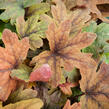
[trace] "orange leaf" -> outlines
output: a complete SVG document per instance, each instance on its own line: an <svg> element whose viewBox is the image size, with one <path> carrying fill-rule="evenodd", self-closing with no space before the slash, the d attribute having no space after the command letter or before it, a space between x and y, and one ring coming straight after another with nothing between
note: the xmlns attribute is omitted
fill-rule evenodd
<svg viewBox="0 0 109 109"><path fill-rule="evenodd" d="M72 91L71 88L75 87L79 84L75 83L63 83L65 84L60 84L59 86L62 92L67 95L72 95Z"/></svg>
<svg viewBox="0 0 109 109"><path fill-rule="evenodd" d="M81 102L82 109L109 109L109 63L108 65L104 63L102 63L98 72L96 72L97 67L96 67L89 72L88 71L86 75L82 74L82 80L80 82L80 86L82 90L83 93L84 91L84 95L83 95L80 100Z"/></svg>
<svg viewBox="0 0 109 109"><path fill-rule="evenodd" d="M12 70L18 67L18 66L26 57L29 47L29 42L28 38L24 38L23 40L19 41L17 36L16 34L11 32L10 30L6 29L5 29L2 36L2 39L5 45L5 48L0 47L0 100L4 101L7 100L7 99L11 92L15 89L16 85L16 81L11 78L10 76L11 70Z"/></svg>
<svg viewBox="0 0 109 109"><path fill-rule="evenodd" d="M71 28L71 22L69 20L65 20L57 27L55 23L54 22L49 25L48 30L46 33L46 36L49 42L50 47L50 51L45 51L41 53L37 56L33 58L30 64L35 64L37 62L36 66L42 64L48 63L50 65L52 72L53 70L52 79L52 86L56 87L57 86L60 84L61 84L60 81L62 76L62 72L61 67L65 67L63 68L67 71L70 71L75 67L79 68L82 72L83 69L93 68L95 66L95 62L91 57L89 54L81 53L81 49L86 47L90 45L95 39L96 38L96 34L90 33L80 33L76 36L72 38L68 36Z"/></svg>
<svg viewBox="0 0 109 109"><path fill-rule="evenodd" d="M67 100L67 101L63 109L81 109L81 108L80 105L81 107L80 103L75 103L72 105L70 105L70 100Z"/></svg>
<svg viewBox="0 0 109 109"><path fill-rule="evenodd" d="M52 73L51 70L50 66L47 64L42 65L40 68L38 68L31 73L30 76L30 81L39 81L48 82L50 78Z"/></svg>
<svg viewBox="0 0 109 109"><path fill-rule="evenodd" d="M72 12L73 11L69 11L67 10L65 5L64 2L63 2L60 0L55 0L56 4L56 6L54 5L51 6L51 11L53 18L50 17L46 15L42 15L42 19L49 23L49 25L52 21L52 20L56 22L57 26L58 25L64 21L66 20L70 20L71 22L70 36L73 36L81 30L79 29L83 29L81 28L86 25L86 24L91 18L90 14L89 16L90 12L88 9L83 10L79 9L78 9Z"/></svg>

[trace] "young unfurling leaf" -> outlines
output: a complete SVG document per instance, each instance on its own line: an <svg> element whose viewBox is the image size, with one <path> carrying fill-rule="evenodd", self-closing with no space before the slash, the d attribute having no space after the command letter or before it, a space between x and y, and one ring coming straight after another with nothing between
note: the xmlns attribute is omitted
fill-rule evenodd
<svg viewBox="0 0 109 109"><path fill-rule="evenodd" d="M47 25L44 21L38 22L39 18L39 16L34 16L30 17L25 23L25 21L23 17L19 17L16 22L18 22L16 24L16 28L20 38L27 37L29 37L30 48L33 50L37 50L36 49L41 47L43 44L43 42L41 38L45 38L45 32L47 29Z"/></svg>
<svg viewBox="0 0 109 109"><path fill-rule="evenodd" d="M51 69L53 72L51 81L52 85L53 86L57 86L62 83L60 83L62 73L62 69L61 69L63 66L66 71L70 71L75 67L79 68L82 72L83 69L86 69L93 68L95 64L95 61L92 59L90 54L81 53L81 49L86 47L92 43L95 40L96 36L95 34L91 33L78 33L78 35L74 37L73 38L69 37L69 33L71 28L71 24L70 20L65 20L57 27L55 23L54 22L50 24L46 33L46 36L49 42L50 47L50 51L45 51L41 53L37 56L32 59L31 64L35 64L37 62L36 66L42 64L48 63L50 65Z"/></svg>
<svg viewBox="0 0 109 109"><path fill-rule="evenodd" d="M17 36L16 34L11 32L12 31L5 29L7 30L4 30L2 37L2 39L5 45L5 48L0 47L0 100L5 101L13 90L15 89L16 85L16 81L11 78L10 75L11 71L19 66L19 63L20 65L25 58L26 58L29 47L29 42L28 38L25 38L20 41L19 41Z"/></svg>
<svg viewBox="0 0 109 109"><path fill-rule="evenodd" d="M45 64L40 67L34 70L30 75L30 81L39 81L48 82L51 77L52 73L50 66L47 64Z"/></svg>
<svg viewBox="0 0 109 109"><path fill-rule="evenodd" d="M71 105L70 104L70 100L67 100L67 101L63 109L81 109L81 107L80 103L75 103Z"/></svg>
<svg viewBox="0 0 109 109"><path fill-rule="evenodd" d="M102 63L98 72L96 72L97 68L96 65L94 69L93 69L89 72L86 73L88 74L82 74L82 78L80 82L80 86L82 90L83 93L84 91L84 95L80 98L82 99L80 99L82 108L80 109L109 109L109 64Z"/></svg>

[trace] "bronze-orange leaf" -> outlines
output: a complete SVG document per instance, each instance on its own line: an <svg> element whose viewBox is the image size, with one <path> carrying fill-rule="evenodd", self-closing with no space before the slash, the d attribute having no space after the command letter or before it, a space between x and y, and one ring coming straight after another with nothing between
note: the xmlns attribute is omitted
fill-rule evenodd
<svg viewBox="0 0 109 109"><path fill-rule="evenodd" d="M97 68L96 65L94 69L93 68L90 72L86 72L88 73L84 75L83 73L82 76L82 80L80 82L80 86L82 90L83 93L84 91L84 95L80 98L82 99L80 99L82 108L80 109L109 109L109 64L102 63L98 72L96 72Z"/></svg>
<svg viewBox="0 0 109 109"><path fill-rule="evenodd" d="M78 33L78 35L74 37L73 38L69 37L69 33L71 28L71 21L69 20L65 20L57 27L55 23L53 22L50 24L46 33L46 36L49 42L50 47L50 51L45 51L41 53L37 56L33 58L30 64L35 64L37 61L36 67L39 63L39 65L47 63L49 64L53 73L51 81L53 87L55 87L59 85L61 81L62 73L61 67L65 67L63 68L67 71L70 71L75 67L79 68L82 72L83 69L93 68L95 65L95 61L92 59L90 54L83 53L82 54L80 50L88 46L95 40L96 36L96 34L90 33Z"/></svg>
<svg viewBox="0 0 109 109"><path fill-rule="evenodd" d="M25 38L20 41L18 39L17 35L9 30L7 29L5 29L2 36L2 39L5 45L5 48L0 47L0 100L4 101L7 100L7 99L11 92L15 89L16 85L16 81L11 78L10 76L11 70L12 70L18 67L19 64L26 58L29 47L29 42L28 38Z"/></svg>

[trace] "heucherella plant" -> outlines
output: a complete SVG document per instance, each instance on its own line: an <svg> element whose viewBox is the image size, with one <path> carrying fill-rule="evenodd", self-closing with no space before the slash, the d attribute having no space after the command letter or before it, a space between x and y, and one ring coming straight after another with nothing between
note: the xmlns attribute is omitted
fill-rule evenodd
<svg viewBox="0 0 109 109"><path fill-rule="evenodd" d="M105 17L109 17L109 1L107 0L54 0L0 0L0 65L0 109L109 109L109 23L108 25L109 20Z"/></svg>

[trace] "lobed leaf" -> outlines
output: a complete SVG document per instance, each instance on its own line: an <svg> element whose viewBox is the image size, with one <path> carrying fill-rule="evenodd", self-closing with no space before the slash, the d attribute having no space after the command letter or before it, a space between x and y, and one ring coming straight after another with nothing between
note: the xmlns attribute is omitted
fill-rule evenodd
<svg viewBox="0 0 109 109"><path fill-rule="evenodd" d="M88 10L91 10L89 11L97 15L97 19L98 18L105 22L109 23L109 20L104 17L103 16L99 9L98 10L97 5L104 4L109 4L109 1L107 0L77 0L77 5L81 6L85 6Z"/></svg>
<svg viewBox="0 0 109 109"><path fill-rule="evenodd" d="M22 80L26 82L29 82L30 71L31 73L32 69L31 68L23 64L19 65L20 66L16 69L13 69L11 72L10 76L14 79Z"/></svg>
<svg viewBox="0 0 109 109"><path fill-rule="evenodd" d="M42 15L42 19L45 19L46 22L50 24L52 21L53 20L57 23L55 24L59 24L58 25L65 20L71 20L71 25L70 36L75 36L76 33L77 35L78 31L79 31L83 28L87 21L88 22L91 18L92 17L88 14L90 14L89 10L85 9L87 10L83 10L79 9L75 10L72 12L73 11L68 11L66 8L65 4L60 0L59 0L56 2L56 6L54 5L51 6L51 11L53 18L50 17L46 15Z"/></svg>
<svg viewBox="0 0 109 109"><path fill-rule="evenodd" d="M90 25L85 28L84 27L84 31L88 32L92 32L97 34L97 37L94 43L90 46L82 50L85 52L89 52L94 54L92 55L96 58L99 58L101 54L102 56L104 53L108 53L109 51L109 42L108 44L109 36L109 24L105 23L102 23L98 25L94 22L93 21Z"/></svg>
<svg viewBox="0 0 109 109"><path fill-rule="evenodd" d="M0 56L0 78L1 76L0 81L0 100L5 101L13 90L15 89L16 85L16 81L14 80L10 77L11 71L19 66L19 63L20 65L25 58L26 58L29 47L29 42L28 38L25 38L20 41L19 41L17 36L16 34L11 32L10 30L6 29L5 29L2 35L2 39L5 45L5 48L0 47L0 53L1 51Z"/></svg>
<svg viewBox="0 0 109 109"><path fill-rule="evenodd" d="M3 1L1 0L0 3L0 9L5 9L5 11L1 14L0 15L0 19L3 20L7 20L11 19L11 24L14 24L17 18L21 16L24 16L25 12L24 8L28 7L34 4L39 2L39 0L31 0L31 2L30 4L30 0L7 0Z"/></svg>
<svg viewBox="0 0 109 109"><path fill-rule="evenodd" d="M45 51L41 53L37 56L32 59L31 64L35 64L37 62L36 66L42 64L48 63L50 65L52 72L53 70L52 80L51 82L55 87L59 85L62 78L62 69L61 69L63 66L66 71L70 71L75 67L79 68L81 71L85 69L91 68L95 65L95 61L92 59L90 54L81 53L81 49L86 47L92 43L95 40L96 36L95 34L89 33L80 33L76 36L74 38L70 38L69 35L70 30L71 26L71 24L70 20L65 20L57 27L55 23L54 22L50 24L46 33L46 36L49 42L50 47L50 51Z"/></svg>
<svg viewBox="0 0 109 109"><path fill-rule="evenodd" d="M36 49L41 47L43 44L42 38L45 38L45 32L47 29L47 25L44 21L38 22L39 18L39 16L34 16L30 17L25 23L25 21L23 17L19 17L16 22L18 22L16 24L16 28L20 38L27 37L29 37L30 47L32 50L36 50Z"/></svg>
<svg viewBox="0 0 109 109"><path fill-rule="evenodd" d="M109 78L109 65L104 63L102 63L98 72L96 72L97 68L97 66L95 66L95 68L91 70L89 71L91 72L87 72L87 75L82 74L82 78L80 82L80 86L82 90L83 93L84 91L84 95L81 97L80 101L81 99L81 107L82 105L81 109L108 109L109 107L109 80L108 82Z"/></svg>

